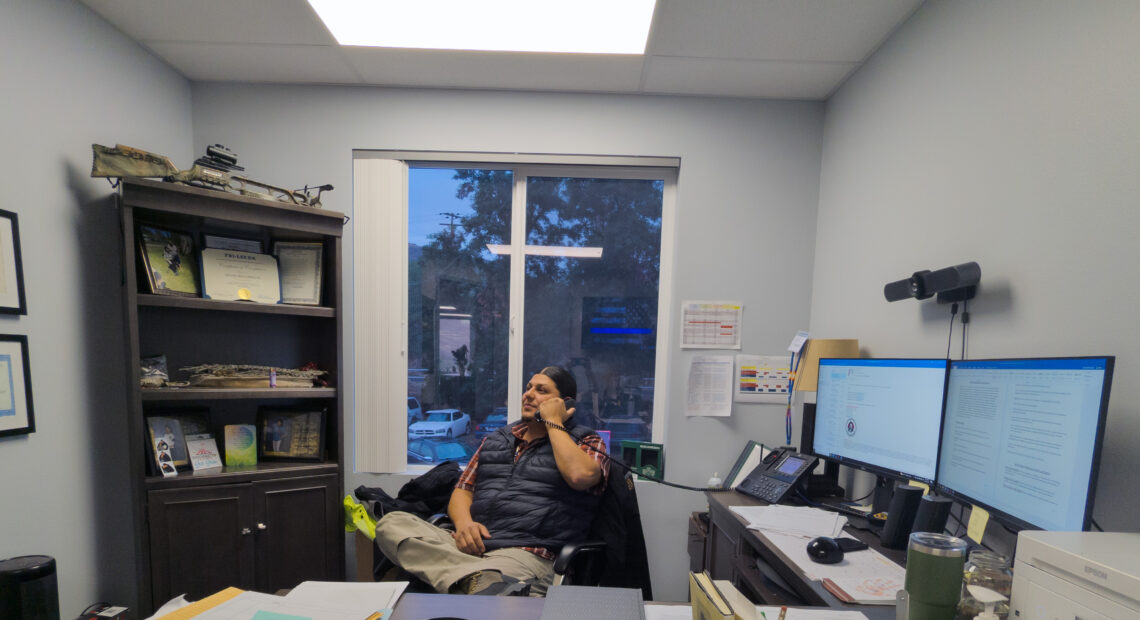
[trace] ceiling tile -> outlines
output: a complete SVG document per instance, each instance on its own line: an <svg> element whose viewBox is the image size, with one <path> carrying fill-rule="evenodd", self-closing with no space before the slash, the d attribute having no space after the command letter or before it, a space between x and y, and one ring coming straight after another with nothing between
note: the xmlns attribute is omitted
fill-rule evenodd
<svg viewBox="0 0 1140 620"><path fill-rule="evenodd" d="M145 43L191 80L216 81L238 81L284 83L355 84L361 83L338 47L303 45L241 45L147 42Z"/></svg>
<svg viewBox="0 0 1140 620"><path fill-rule="evenodd" d="M921 4L921 0L723 0L659 0L648 52L656 56L679 56L794 61L831 61L862 62L903 21Z"/></svg>
<svg viewBox="0 0 1140 620"><path fill-rule="evenodd" d="M306 0L79 0L136 40L157 40L191 42L304 44L335 45L336 42Z"/></svg>
<svg viewBox="0 0 1140 620"><path fill-rule="evenodd" d="M436 88L471 88L599 92L639 92L806 99L824 98L920 5L923 0L659 0L648 45L648 56L586 56L339 47L305 0L79 0L126 34L163 57L192 80L292 83L359 83Z"/></svg>
<svg viewBox="0 0 1140 620"><path fill-rule="evenodd" d="M643 61L641 56L611 55L583 55L393 49L350 47L344 49L345 55L368 84L408 86L539 90L571 90L595 92L637 92Z"/></svg>
<svg viewBox="0 0 1140 620"><path fill-rule="evenodd" d="M794 99L825 99L842 80L857 67L857 63L786 62L655 57L649 61L644 88L647 93Z"/></svg>

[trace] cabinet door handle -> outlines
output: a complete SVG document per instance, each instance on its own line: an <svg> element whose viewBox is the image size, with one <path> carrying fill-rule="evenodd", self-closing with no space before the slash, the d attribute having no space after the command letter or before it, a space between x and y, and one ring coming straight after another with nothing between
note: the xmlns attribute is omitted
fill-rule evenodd
<svg viewBox="0 0 1140 620"><path fill-rule="evenodd" d="M259 522L256 526L259 531L263 531L267 529L267 525Z"/></svg>
<svg viewBox="0 0 1140 620"><path fill-rule="evenodd" d="M240 534L244 536L247 535L251 534L251 529L247 527L248 528L242 528L240 532Z"/></svg>

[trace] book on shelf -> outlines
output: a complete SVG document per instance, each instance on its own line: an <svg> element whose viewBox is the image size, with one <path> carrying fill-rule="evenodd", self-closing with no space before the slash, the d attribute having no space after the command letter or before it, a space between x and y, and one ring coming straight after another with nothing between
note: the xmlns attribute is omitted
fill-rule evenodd
<svg viewBox="0 0 1140 620"><path fill-rule="evenodd" d="M214 438L210 435L197 435L195 436L187 436L186 441L189 458L194 471L223 467L223 463Z"/></svg>
<svg viewBox="0 0 1140 620"><path fill-rule="evenodd" d="M257 446L256 429L254 425L239 424L237 425L225 425L224 430L225 464L228 467L257 465Z"/></svg>

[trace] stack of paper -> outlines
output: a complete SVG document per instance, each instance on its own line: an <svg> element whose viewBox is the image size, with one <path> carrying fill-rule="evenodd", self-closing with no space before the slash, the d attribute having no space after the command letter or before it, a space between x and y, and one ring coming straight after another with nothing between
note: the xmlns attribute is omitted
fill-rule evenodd
<svg viewBox="0 0 1140 620"><path fill-rule="evenodd" d="M187 603L181 596L165 605L148 620L218 620L288 618L312 620L363 620L371 618L387 618L409 582L356 583L352 582L321 582L307 581L292 589L287 596L278 596L229 588L194 603Z"/></svg>
<svg viewBox="0 0 1140 620"><path fill-rule="evenodd" d="M847 522L845 517L838 513L810 507L801 507L777 505L767 506L735 506L730 509L748 521L747 528L761 531L810 538L821 536L838 536Z"/></svg>
<svg viewBox="0 0 1140 620"><path fill-rule="evenodd" d="M784 554L792 564L796 565L807 578L814 580L830 579L835 580L857 579L861 581L883 579L901 583L906 574L904 569L876 550L870 549L845 553L842 561L836 564L820 564L809 559L806 550L806 543L802 537L769 533L764 533L767 540Z"/></svg>

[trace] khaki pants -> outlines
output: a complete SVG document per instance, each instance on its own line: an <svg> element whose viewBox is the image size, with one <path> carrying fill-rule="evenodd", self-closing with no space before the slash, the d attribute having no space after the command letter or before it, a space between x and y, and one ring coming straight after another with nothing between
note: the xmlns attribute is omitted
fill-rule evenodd
<svg viewBox="0 0 1140 620"><path fill-rule="evenodd" d="M400 511L387 513L377 524L375 542L386 557L404 569L428 583L439 592L446 593L454 583L473 573L483 570L493 570L522 581L532 581L531 596L544 595L553 579L553 562L518 548L497 549L480 556L469 555L458 549L450 532L430 524L412 514Z"/></svg>

